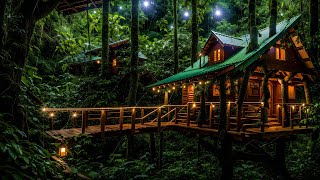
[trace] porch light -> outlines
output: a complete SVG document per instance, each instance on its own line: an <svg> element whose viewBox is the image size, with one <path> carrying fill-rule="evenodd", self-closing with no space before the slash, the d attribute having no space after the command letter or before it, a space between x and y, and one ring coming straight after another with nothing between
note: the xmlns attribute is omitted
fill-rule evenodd
<svg viewBox="0 0 320 180"><path fill-rule="evenodd" d="M160 91L158 88L157 92L159 93Z"/></svg>
<svg viewBox="0 0 320 180"><path fill-rule="evenodd" d="M59 156L62 157L68 156L67 155L67 150L66 146L61 146L59 149Z"/></svg>
<svg viewBox="0 0 320 180"><path fill-rule="evenodd" d="M98 60L98 61L95 62L98 64L102 63Z"/></svg>
<svg viewBox="0 0 320 180"><path fill-rule="evenodd" d="M171 90L168 90L169 93L171 93Z"/></svg>
<svg viewBox="0 0 320 180"><path fill-rule="evenodd" d="M211 82L209 81L205 82L208 84Z"/></svg>
<svg viewBox="0 0 320 180"><path fill-rule="evenodd" d="M172 90L175 90L175 87L173 87Z"/></svg>
<svg viewBox="0 0 320 180"><path fill-rule="evenodd" d="M294 106L292 106L292 109L294 109Z"/></svg>
<svg viewBox="0 0 320 180"><path fill-rule="evenodd" d="M54 117L54 113L50 113L50 117Z"/></svg>
<svg viewBox="0 0 320 180"><path fill-rule="evenodd" d="M231 103L229 100L228 104L230 105Z"/></svg>
<svg viewBox="0 0 320 180"><path fill-rule="evenodd" d="M200 80L199 84L201 85L202 83Z"/></svg>
<svg viewBox="0 0 320 180"><path fill-rule="evenodd" d="M184 86L183 84L183 88L186 88L185 84Z"/></svg>
<svg viewBox="0 0 320 180"><path fill-rule="evenodd" d="M215 106L216 105L212 105L213 109Z"/></svg>
<svg viewBox="0 0 320 180"><path fill-rule="evenodd" d="M46 108L42 108L42 110L44 113L47 109Z"/></svg>
<svg viewBox="0 0 320 180"><path fill-rule="evenodd" d="M196 103L193 103L193 106L191 107L195 108L196 107Z"/></svg>
<svg viewBox="0 0 320 180"><path fill-rule="evenodd" d="M77 113L75 113L77 112L73 113L73 115L72 115L74 118L77 117Z"/></svg>
<svg viewBox="0 0 320 180"><path fill-rule="evenodd" d="M261 102L261 105L264 105L264 102Z"/></svg>
<svg viewBox="0 0 320 180"><path fill-rule="evenodd" d="M155 88L153 86L152 90L155 91Z"/></svg>
<svg viewBox="0 0 320 180"><path fill-rule="evenodd" d="M304 107L305 105L303 102L302 106Z"/></svg>
<svg viewBox="0 0 320 180"><path fill-rule="evenodd" d="M278 105L277 103L277 107L280 107L279 103Z"/></svg>

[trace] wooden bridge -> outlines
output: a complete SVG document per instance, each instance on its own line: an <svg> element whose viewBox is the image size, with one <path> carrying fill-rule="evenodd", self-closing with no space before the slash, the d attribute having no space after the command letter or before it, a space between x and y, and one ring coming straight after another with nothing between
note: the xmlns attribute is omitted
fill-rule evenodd
<svg viewBox="0 0 320 180"><path fill-rule="evenodd" d="M83 133L93 135L103 134L107 136L117 136L147 132L155 132L165 130L169 130L193 132L207 135L218 136L219 114L219 108L220 104L217 102L206 102L206 119L200 127L196 121L200 108L200 102L194 102L183 105L167 105L152 107L117 107L95 108L44 108L43 112L49 116L51 126L51 130L45 132L54 139L61 140L77 136ZM306 119L308 115L309 107L304 104L295 103L287 104L277 104L276 117L270 117L268 121L263 123L261 119L261 102L244 102L240 123L236 123L236 104L230 101L227 105L227 132L233 139L242 140L247 138L268 139L296 134L308 133L312 133L312 127L308 127L307 122L302 128L301 120ZM284 119L282 111L285 108L290 109L290 127L284 127ZM55 127L65 127L56 131Z"/></svg>

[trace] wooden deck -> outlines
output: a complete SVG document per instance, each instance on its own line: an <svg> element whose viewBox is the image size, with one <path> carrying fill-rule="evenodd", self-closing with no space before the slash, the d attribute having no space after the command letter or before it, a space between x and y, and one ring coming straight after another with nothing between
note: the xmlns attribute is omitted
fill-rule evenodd
<svg viewBox="0 0 320 180"><path fill-rule="evenodd" d="M193 103L189 103L185 105L170 105L154 107L123 107L101 108L49 108L43 109L49 117L52 130L46 131L48 135L57 140L61 140L71 138L82 134L86 134L94 136L102 134L106 136L121 136L129 134L135 134L149 132L155 132L167 130L190 132L206 135L214 136L218 136L218 125L219 103L214 102L210 102L206 104L208 112L206 119L203 126L199 127L195 121L199 112L199 105ZM268 122L262 123L259 112L250 110L248 106L254 106L259 108L260 103L247 103L243 110L242 117L238 120L232 106L233 104L229 102L227 109L227 117L226 124L228 133L233 139L242 140L255 138L268 140L274 138L288 136L296 134L311 133L314 128L306 126L304 127L299 126L302 119L309 114L303 114L302 108L306 108L304 104L299 105L297 104L292 105L300 108L290 108L290 127L282 127L283 119L279 115L276 117L269 118ZM59 119L62 123L67 116L61 114L65 113L69 114L69 120L66 121L72 123L67 124L66 129L54 130L55 119ZM280 104L278 108L280 112Z"/></svg>

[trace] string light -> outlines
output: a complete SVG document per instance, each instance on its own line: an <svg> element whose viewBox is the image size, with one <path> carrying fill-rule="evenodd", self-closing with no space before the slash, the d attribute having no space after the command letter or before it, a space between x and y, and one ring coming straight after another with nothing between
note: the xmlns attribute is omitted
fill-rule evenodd
<svg viewBox="0 0 320 180"><path fill-rule="evenodd" d="M152 90L155 91L155 88L153 86Z"/></svg>
<svg viewBox="0 0 320 180"><path fill-rule="evenodd" d="M175 90L175 87L171 88L174 90Z"/></svg>
<svg viewBox="0 0 320 180"><path fill-rule="evenodd" d="M148 7L150 5L149 1L144 1L143 3L144 7Z"/></svg>
<svg viewBox="0 0 320 180"><path fill-rule="evenodd" d="M193 108L197 107L196 106L196 103L193 103Z"/></svg>
<svg viewBox="0 0 320 180"><path fill-rule="evenodd" d="M73 117L77 117L77 113L73 113L72 117L73 115Z"/></svg>
<svg viewBox="0 0 320 180"><path fill-rule="evenodd" d="M98 60L98 61L95 62L98 64L102 63Z"/></svg>
<svg viewBox="0 0 320 180"><path fill-rule="evenodd" d="M45 112L46 110L46 108L42 108L42 111Z"/></svg>
<svg viewBox="0 0 320 180"><path fill-rule="evenodd" d="M160 91L158 88L157 92L159 93Z"/></svg>
<svg viewBox="0 0 320 180"><path fill-rule="evenodd" d="M54 113L50 113L50 117L54 117Z"/></svg>

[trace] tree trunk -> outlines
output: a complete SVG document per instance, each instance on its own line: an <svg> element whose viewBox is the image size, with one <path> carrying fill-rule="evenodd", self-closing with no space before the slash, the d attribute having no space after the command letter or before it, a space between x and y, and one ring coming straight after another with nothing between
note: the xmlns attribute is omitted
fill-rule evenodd
<svg viewBox="0 0 320 180"><path fill-rule="evenodd" d="M249 12L249 19L250 37L250 42L247 49L247 52L250 52L254 50L259 47L258 42L258 30L256 24L256 0L249 0L248 4Z"/></svg>
<svg viewBox="0 0 320 180"><path fill-rule="evenodd" d="M219 135L220 137L225 136L227 135L226 124L227 115L226 112L227 107L226 100L226 76L224 75L223 74L220 78L220 86L219 84L220 90L220 106L219 123L219 128L218 126Z"/></svg>
<svg viewBox="0 0 320 180"><path fill-rule="evenodd" d="M277 0L269 0L270 16L270 22L269 27L270 25L269 37L271 37L276 34L276 30L277 18Z"/></svg>
<svg viewBox="0 0 320 180"><path fill-rule="evenodd" d="M191 61L191 65L193 68L193 63L197 61L198 55L198 31L197 14L197 0L192 0L192 50Z"/></svg>
<svg viewBox="0 0 320 180"><path fill-rule="evenodd" d="M238 94L237 109L237 120L236 118L237 124L237 131L240 131L240 122L242 115L242 108L243 104L247 91L249 78L251 74L250 70L248 69L247 69L244 75L240 89Z"/></svg>
<svg viewBox="0 0 320 180"><path fill-rule="evenodd" d="M282 112L284 118L283 121L285 123L284 126L288 126L290 122L290 119L287 105L285 104L288 103L289 103L288 90L288 82L297 74L295 73L291 73L282 79L280 79L281 88L282 102L283 105Z"/></svg>
<svg viewBox="0 0 320 180"><path fill-rule="evenodd" d="M137 70L138 62L138 53L139 49L138 48L139 43L138 45L139 21L138 13L139 11L139 0L132 0L132 9L131 36L131 53L130 72L130 88L128 98L128 105L134 106L136 103L136 99L138 84L138 74Z"/></svg>
<svg viewBox="0 0 320 180"><path fill-rule="evenodd" d="M261 119L263 124L264 123L268 121L268 114L269 104L268 102L270 98L270 92L268 86L269 79L271 75L271 72L264 66L262 66L263 72L264 72L264 76L262 86L263 98L262 96L263 107L262 111L264 111L262 119Z"/></svg>
<svg viewBox="0 0 320 180"><path fill-rule="evenodd" d="M6 1L8 0L1 0L0 3L0 58L2 53L1 52L4 44L5 36L5 21L6 17L5 15L6 5Z"/></svg>
<svg viewBox="0 0 320 180"><path fill-rule="evenodd" d="M109 76L111 72L110 58L109 53L109 18L110 4L110 0L103 0L103 9L102 16L103 14L102 23L102 60L101 71L101 75L103 78L107 78L108 74ZM89 37L89 34L88 35Z"/></svg>
<svg viewBox="0 0 320 180"><path fill-rule="evenodd" d="M179 60L178 43L178 33L177 29L178 31L177 14L177 0L173 0L173 20L174 36L174 73L177 74L179 69Z"/></svg>
<svg viewBox="0 0 320 180"><path fill-rule="evenodd" d="M25 114L24 114L22 106L20 104L20 100L19 96L20 90L20 85L22 73L26 63L26 59L29 51L30 42L33 32L36 21L40 19L45 16L53 10L59 1L60 0L44 1L32 0L34 1L28 1L20 2L22 5L17 7L14 15L20 16L19 21L17 21L16 28L7 31L7 36L6 41L3 47L6 52L9 56L3 59L0 59L0 85L0 113L3 113L5 115L4 119L22 129L26 128Z"/></svg>
<svg viewBox="0 0 320 180"><path fill-rule="evenodd" d="M319 53L317 49L318 49L318 39L317 34L319 31L319 0L310 0L310 12L309 16L310 18L309 27L310 31L311 45L311 56L313 60L315 60L316 63L318 63L318 53Z"/></svg>
<svg viewBox="0 0 320 180"><path fill-rule="evenodd" d="M303 81L305 95L306 103L307 105L312 103L312 99L309 86L310 86L310 84L306 76L304 76Z"/></svg>
<svg viewBox="0 0 320 180"><path fill-rule="evenodd" d="M290 179L290 176L287 170L285 160L285 154L286 144L285 140L281 139L276 142L275 143L275 157L273 158L274 163L276 166L274 167L277 172L278 176L277 179Z"/></svg>

